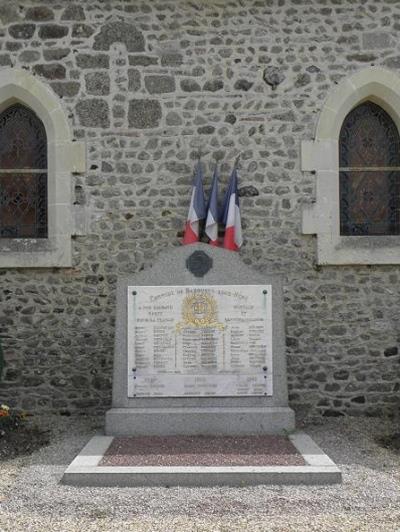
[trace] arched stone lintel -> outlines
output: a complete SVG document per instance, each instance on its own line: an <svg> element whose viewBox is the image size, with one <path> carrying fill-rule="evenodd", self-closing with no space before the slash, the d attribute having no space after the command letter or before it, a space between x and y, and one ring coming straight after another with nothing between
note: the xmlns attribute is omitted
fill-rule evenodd
<svg viewBox="0 0 400 532"><path fill-rule="evenodd" d="M46 85L30 74L22 70L12 69L1 70L0 81L0 112L14 103L18 102L32 109L44 124L46 131L49 148L49 171L52 164L60 169L60 161L64 162L62 171L80 173L85 171L85 145L81 142L72 142L70 128L58 96Z"/></svg>
<svg viewBox="0 0 400 532"><path fill-rule="evenodd" d="M53 267L68 267L72 265L71 242L71 235L76 234L76 222L72 202L72 184L71 173L83 173L86 168L86 151L84 142L73 142L69 125L58 96L46 85L37 78L22 70L14 69L5 69L0 71L0 112L17 102L30 108L44 124L46 130L48 150L48 239L0 239L0 268Z"/></svg>
<svg viewBox="0 0 400 532"><path fill-rule="evenodd" d="M400 236L368 237L348 237L340 235L339 226L339 152L338 141L342 123L349 112L364 101L369 100L382 107L392 118L400 132L400 79L395 73L380 67L371 67L359 71L342 82L330 93L323 107L318 122L314 141L303 141L301 148L301 170L316 173L316 195L315 202L303 207L302 230L303 234L317 234L317 264L400 264Z"/></svg>

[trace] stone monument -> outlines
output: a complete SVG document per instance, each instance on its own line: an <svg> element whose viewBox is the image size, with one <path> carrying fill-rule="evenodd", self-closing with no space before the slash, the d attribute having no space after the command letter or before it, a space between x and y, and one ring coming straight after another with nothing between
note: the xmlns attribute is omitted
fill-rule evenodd
<svg viewBox="0 0 400 532"><path fill-rule="evenodd" d="M278 276L265 276L248 268L236 253L199 243L174 249L160 255L153 267L136 275L119 279L117 291L117 305L112 408L106 413L106 435L239 435L277 433L294 430L294 412L288 407L282 286Z"/></svg>

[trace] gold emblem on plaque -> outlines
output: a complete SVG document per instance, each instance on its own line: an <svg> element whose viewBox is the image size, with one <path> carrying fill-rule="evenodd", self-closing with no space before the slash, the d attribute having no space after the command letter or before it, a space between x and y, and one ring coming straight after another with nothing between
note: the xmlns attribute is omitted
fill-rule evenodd
<svg viewBox="0 0 400 532"><path fill-rule="evenodd" d="M213 328L224 329L224 325L218 321L217 302L213 296L209 294L201 292L195 292L186 296L185 297L182 304L182 313L183 321L178 323L176 326L178 332L183 328L187 327L206 328Z"/></svg>

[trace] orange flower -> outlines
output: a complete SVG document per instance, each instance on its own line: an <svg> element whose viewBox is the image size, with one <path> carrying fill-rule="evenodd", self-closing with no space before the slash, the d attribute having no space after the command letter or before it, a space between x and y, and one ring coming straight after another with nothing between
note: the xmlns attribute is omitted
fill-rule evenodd
<svg viewBox="0 0 400 532"><path fill-rule="evenodd" d="M9 416L9 412L6 410L0 410L0 417L7 417Z"/></svg>

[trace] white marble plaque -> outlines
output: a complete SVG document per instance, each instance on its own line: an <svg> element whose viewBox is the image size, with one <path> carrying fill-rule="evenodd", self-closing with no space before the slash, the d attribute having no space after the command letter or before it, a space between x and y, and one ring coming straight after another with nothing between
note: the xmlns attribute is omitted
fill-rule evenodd
<svg viewBox="0 0 400 532"><path fill-rule="evenodd" d="M206 285L198 286L128 286L128 397L221 396L272 395L272 350L271 285Z"/></svg>

